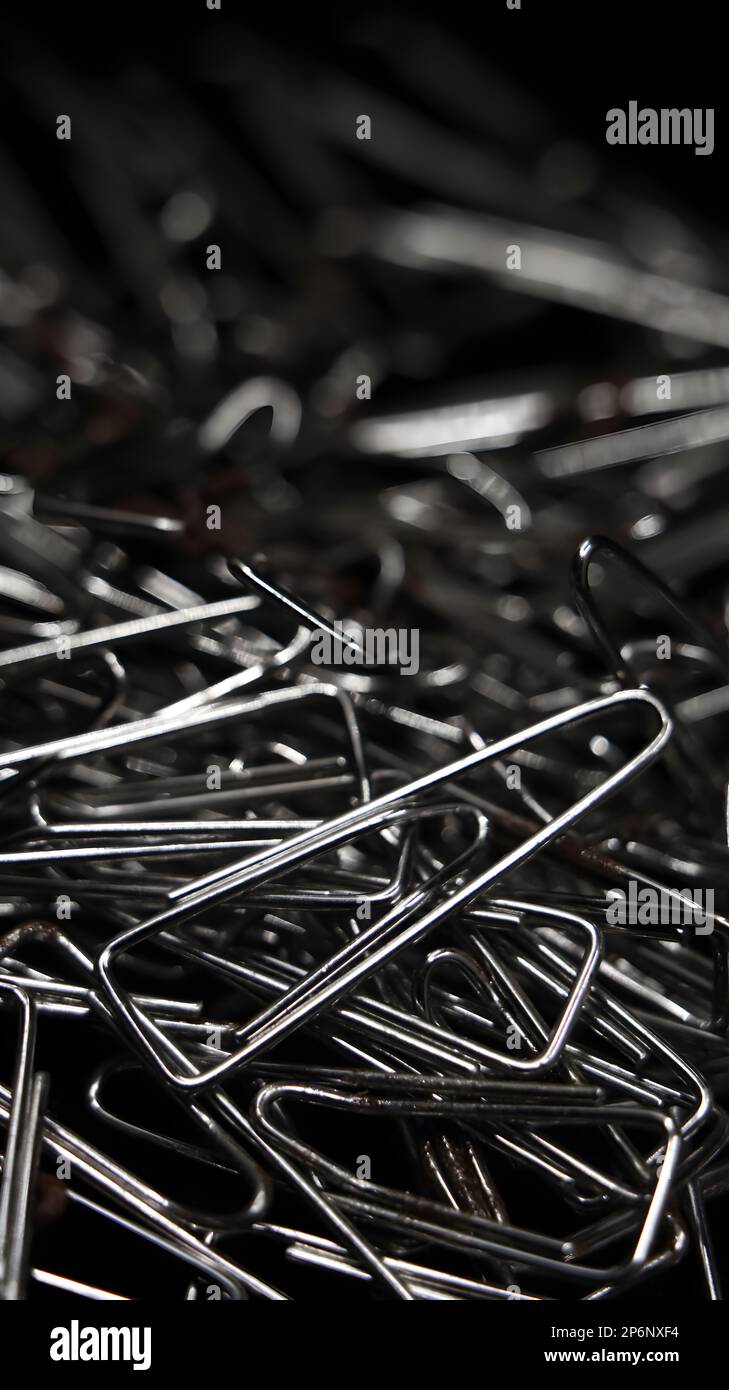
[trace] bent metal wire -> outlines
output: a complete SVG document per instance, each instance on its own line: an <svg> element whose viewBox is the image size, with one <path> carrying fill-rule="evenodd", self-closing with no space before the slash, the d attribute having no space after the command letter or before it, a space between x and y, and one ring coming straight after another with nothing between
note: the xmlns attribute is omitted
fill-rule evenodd
<svg viewBox="0 0 729 1390"><path fill-rule="evenodd" d="M295 1265L360 1276L396 1298L534 1297L614 1295L673 1263L689 1242L672 1209L685 1185L688 1228L697 1241L710 1297L720 1288L701 1189L728 1131L708 1084L685 1051L673 1048L601 984L610 934L593 900L577 891L590 860L555 894L493 898L494 885L575 839L576 827L660 761L671 741L672 721L660 699L643 687L611 690L504 735L409 778L396 757L387 789L374 795L375 762L391 760L377 742L368 750L369 703L302 670L294 681L245 700L221 698L214 682L204 697L217 733L241 720L275 728L284 765L258 787L253 759L240 796L254 803L241 821L215 809L219 789L197 799L200 816L184 822L165 819L166 764L150 765L159 818L136 820L138 795L102 824L72 777L66 788L79 817L66 823L47 818L45 780L113 754L123 770L98 782L118 801L139 741L183 748L187 765L210 726L197 705L170 718L167 709L108 728L7 751L3 763L10 773L29 760L40 770L25 792L35 807L33 828L14 832L2 857L6 874L30 864L43 873L36 890L48 916L60 884L73 890L72 927L32 919L3 934L0 988L20 1003L24 1024L11 1102L1 1102L9 1126L2 1192L4 1297L17 1296L27 1275L29 1202L41 1131L50 1154L69 1156L76 1169L71 1202L195 1268L227 1297L285 1297L270 1280L217 1253L217 1243L285 1229L269 1223L279 1186L292 1190L322 1232L294 1231L285 1245ZM236 1213L181 1205L62 1127L28 1099L37 1018L95 1019L125 1049L112 1074L126 1075L135 1055L202 1134L194 1144L133 1116L121 1119L99 1102L99 1073L89 1089L90 1111L118 1132L197 1164L199 1174L235 1173L253 1185L251 1199ZM612 721L634 741L642 711L659 721L657 731L562 809L548 812L518 787L537 824L507 816L476 790L488 768L597 721L606 742ZM359 1176L298 1139L277 1118L286 1097L394 1124L421 1173L413 1189ZM507 1156L527 1184L554 1186L566 1209L607 1208L589 1238L558 1237L510 1221L502 1187L488 1171ZM73 929L105 899L99 891L121 865L102 915L110 923L138 915L136 890L160 859L163 873L148 889L169 905L88 950ZM190 971L209 1002L122 989L118 973L127 958L151 985L161 965L137 955L151 941L163 947L179 991ZM340 725L326 715L312 749L295 755L296 781L287 780L281 717L321 701L345 715ZM245 1021L209 1014L211 978L265 1003ZM344 791L355 803L334 815L292 816L286 798L317 800ZM39 1270L40 1285L69 1283L111 1298L114 1278ZM347 776L328 791L317 770L342 743ZM613 967L606 983L650 991L648 970ZM318 618L268 579L265 594L312 626ZM612 1265L584 1262L591 1249L621 1242L626 1250ZM402 1260L403 1243L440 1252L439 1263ZM338 1067L306 1060L307 1039L322 1041ZM652 1124L665 1136L657 1149L642 1151L635 1135ZM584 1125L598 1138L596 1152L585 1154L577 1136ZM110 1207L83 1195L87 1184L100 1186ZM199 875L194 866L202 851L219 865ZM251 1115L223 1084L250 1093ZM474 1279L461 1272L464 1257L484 1270ZM700 1019L693 1036L721 1039ZM424 720L425 746L443 741ZM285 663L270 670L282 682L293 679ZM42 969L24 958L41 944ZM498 848L505 827L517 844ZM661 1059L654 1075L644 1070L649 1057ZM280 1046L297 1044L289 1062Z"/></svg>
<svg viewBox="0 0 729 1390"><path fill-rule="evenodd" d="M8 132L9 201L27 242L0 228L3 343L0 364L0 876L0 1298L366 1300L721 1299L729 1173L729 848L727 514L729 290L719 244L666 193L661 208L594 170L570 197L553 198L548 181L565 157L547 114L501 78L499 100L524 113L528 140L507 125L456 43L444 71L434 29L384 19L367 52L388 58L388 96L358 77L358 39L307 74L284 47L236 32L193 55L187 87L112 79L92 131L85 82L48 56L34 81L24 66L7 75L32 120L72 107L80 156L58 177L99 234L104 275L89 271L59 213L28 200ZM593 362L596 321L609 320L610 359L591 370L552 357L557 314ZM366 662L370 631L419 634L417 663ZM384 137L351 150L341 134L355 111L372 111ZM224 246L226 275L214 285L201 271L203 236ZM530 343L527 366L499 373L501 336ZM504 272L504 245L518 239L525 254L522 275ZM67 416L53 391L59 370L74 384ZM436 123L444 108L462 112L457 133ZM464 114L459 76L482 99ZM654 386L668 373L670 403Z"/></svg>

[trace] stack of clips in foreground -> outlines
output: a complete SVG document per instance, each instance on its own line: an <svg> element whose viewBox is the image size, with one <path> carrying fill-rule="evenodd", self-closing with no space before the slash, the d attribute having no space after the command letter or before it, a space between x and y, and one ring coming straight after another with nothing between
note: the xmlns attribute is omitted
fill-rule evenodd
<svg viewBox="0 0 729 1390"><path fill-rule="evenodd" d="M729 847L727 834L729 295L723 240L663 189L635 183L510 84L450 35L395 19L357 27L309 58L216 18L175 69L137 62L102 74L14 35L7 72L18 114L0 152L8 193L0 240L0 1137L0 1294L1 1298L445 1300L719 1299L727 1193ZM69 146L56 138L57 112L72 120Z"/></svg>

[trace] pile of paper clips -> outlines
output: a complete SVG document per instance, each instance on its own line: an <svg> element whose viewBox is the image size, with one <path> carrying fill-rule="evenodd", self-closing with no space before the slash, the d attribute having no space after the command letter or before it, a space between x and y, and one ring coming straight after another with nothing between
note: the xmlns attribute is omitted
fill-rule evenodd
<svg viewBox="0 0 729 1390"><path fill-rule="evenodd" d="M196 105L156 72L119 78L104 94L45 59L15 64L12 79L35 112L73 111L75 197L102 229L111 267L104 298L17 177L9 180L13 218L3 229L0 538L0 1139L0 1297L124 1298L583 1299L655 1296L721 1298L711 1213L726 1213L729 1067L727 759L727 505L729 370L712 354L729 346L729 312L719 252L682 214L630 189L610 200L585 151L564 145L523 95L467 84L473 61L422 26L415 45L390 32L349 37L354 76L323 70L291 87L290 57L246 35L200 51ZM610 378L554 363L495 378L500 345L551 334L550 312L564 313L610 344ZM363 648L333 625L356 621L359 630L418 633L418 668L345 659ZM210 123L206 83L267 153L270 187ZM407 53L408 99L380 96L361 71L399 65ZM224 281L202 275L206 242L223 246ZM358 145L351 132L358 112L372 112L373 140ZM522 270L504 271L504 243L521 244ZM332 660L315 663L312 638L332 638ZM273 195L288 180L288 213Z"/></svg>

